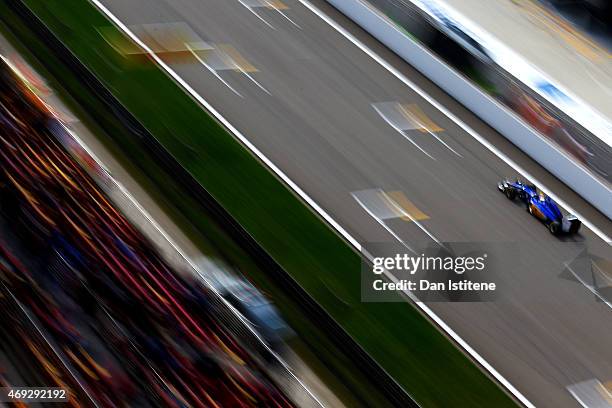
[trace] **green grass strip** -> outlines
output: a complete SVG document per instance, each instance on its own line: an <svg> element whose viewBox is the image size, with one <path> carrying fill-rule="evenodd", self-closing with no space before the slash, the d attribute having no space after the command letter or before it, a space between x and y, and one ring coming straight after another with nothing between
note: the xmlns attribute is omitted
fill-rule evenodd
<svg viewBox="0 0 612 408"><path fill-rule="evenodd" d="M136 63L125 59L114 51L99 34L98 28L111 25L87 0L23 0L47 25L97 76L132 113L160 142L226 209L257 241L328 313L424 407L515 407L514 402L428 322L415 308L406 303L361 303L360 298L360 257L299 200L256 159L153 63L147 60ZM197 213L187 209L187 213L197 217Z"/></svg>

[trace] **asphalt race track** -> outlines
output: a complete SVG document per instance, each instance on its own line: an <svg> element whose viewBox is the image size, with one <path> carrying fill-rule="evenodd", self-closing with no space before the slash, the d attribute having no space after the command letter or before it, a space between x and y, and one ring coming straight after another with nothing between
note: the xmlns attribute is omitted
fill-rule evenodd
<svg viewBox="0 0 612 408"><path fill-rule="evenodd" d="M494 303L433 303L429 306L456 332L535 405L545 407L573 407L580 406L565 387L594 378L604 383L612 379L612 310L564 270L557 260L569 255L568 247L577 242L585 245L590 253L612 259L611 247L586 227L575 237L555 238L520 206L509 202L495 187L502 177L514 177L518 173L489 151L473 137L296 0L270 1L276 9L258 0L102 0L103 4L127 25L185 22L207 45L192 58L166 59L173 69L360 242L382 242L400 239L411 247L435 238L443 242L519 242L520 252L508 255L522 259L506 282L513 298ZM355 34L428 93L539 178L609 236L612 224L506 141L396 57L357 28L336 11L318 0L315 4ZM418 223L398 217L374 219L354 197L381 197L379 189L392 196L408 213L418 215Z"/></svg>

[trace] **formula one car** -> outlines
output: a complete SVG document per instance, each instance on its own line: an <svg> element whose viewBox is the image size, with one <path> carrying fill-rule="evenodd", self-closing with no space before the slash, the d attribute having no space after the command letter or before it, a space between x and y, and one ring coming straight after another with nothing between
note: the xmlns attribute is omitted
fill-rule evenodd
<svg viewBox="0 0 612 408"><path fill-rule="evenodd" d="M578 231L582 222L572 215L563 215L556 203L542 192L534 185L521 182L518 179L514 182L505 179L498 183L498 189L505 194L508 199L513 200L519 198L526 206L526 210L532 215L542 221L553 235L558 235L562 233L574 234Z"/></svg>

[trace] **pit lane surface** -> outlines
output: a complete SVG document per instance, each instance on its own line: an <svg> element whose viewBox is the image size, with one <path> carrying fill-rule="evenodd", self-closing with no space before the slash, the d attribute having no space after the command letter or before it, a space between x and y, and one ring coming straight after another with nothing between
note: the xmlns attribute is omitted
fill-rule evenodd
<svg viewBox="0 0 612 408"><path fill-rule="evenodd" d="M127 25L185 22L210 46L229 44L245 59L231 70L199 51L191 61L168 59L170 66L350 233L362 242L394 241L395 236L408 244L431 240L479 242L528 242L520 251L527 267L517 267L509 284L517 297L514 301L493 303L433 304L429 305L438 315L533 403L539 406L579 406L565 387L592 378L605 382L612 379L612 311L579 282L565 278L555 261L564 255L565 248L550 244L560 242L520 207L509 203L494 187L501 177L517 175L515 171L487 150L480 143L297 1L269 2L230 0L191 1L103 0L103 4ZM445 106L466 118L474 129L532 172L609 235L611 222L599 215L540 168L387 51L360 33L360 37ZM425 216L417 223L396 217L380 224L355 200L355 192L378 189L401 192L406 199ZM583 241L590 251L610 259L610 247L585 227L581 235L564 241ZM355 28L334 10L324 6L324 10L344 26ZM399 102L404 113L397 119L393 105L386 102ZM402 123L408 118L401 133L392 127ZM517 296L527 287L531 296Z"/></svg>

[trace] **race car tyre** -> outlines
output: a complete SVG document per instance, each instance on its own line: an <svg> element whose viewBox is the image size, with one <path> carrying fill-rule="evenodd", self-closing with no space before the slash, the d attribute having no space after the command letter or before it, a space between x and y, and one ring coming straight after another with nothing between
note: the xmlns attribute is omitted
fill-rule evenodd
<svg viewBox="0 0 612 408"><path fill-rule="evenodd" d="M559 222L555 221L549 223L548 228L551 234L556 235L558 235L561 230L561 225Z"/></svg>
<svg viewBox="0 0 612 408"><path fill-rule="evenodd" d="M514 200L516 196L516 192L512 189L508 188L506 188L504 192L506 196L509 200Z"/></svg>
<svg viewBox="0 0 612 408"><path fill-rule="evenodd" d="M571 234L574 234L578 232L580 228L581 224L581 222L573 222L570 227L568 232Z"/></svg>

